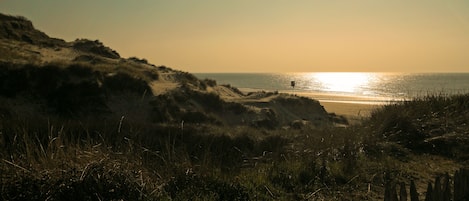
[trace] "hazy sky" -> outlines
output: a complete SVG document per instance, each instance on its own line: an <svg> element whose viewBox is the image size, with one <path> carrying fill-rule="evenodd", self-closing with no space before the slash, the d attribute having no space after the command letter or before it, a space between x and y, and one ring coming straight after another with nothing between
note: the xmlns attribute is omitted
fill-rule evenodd
<svg viewBox="0 0 469 201"><path fill-rule="evenodd" d="M132 0L0 0L0 12L13 15L22 15L33 21L35 27L54 37L62 38L69 41L79 38L98 39L117 51L124 57L135 56L148 59L151 63L191 72L287 72L332 71L414 71L427 72L444 71L469 72L469 1L463 0L291 0Z"/></svg>

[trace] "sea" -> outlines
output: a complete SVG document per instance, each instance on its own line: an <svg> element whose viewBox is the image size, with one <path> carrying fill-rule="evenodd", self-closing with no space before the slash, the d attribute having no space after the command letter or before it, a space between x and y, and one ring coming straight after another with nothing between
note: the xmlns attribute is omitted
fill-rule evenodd
<svg viewBox="0 0 469 201"><path fill-rule="evenodd" d="M433 95L452 95L469 93L469 73L383 73L361 72L307 72L303 73L194 73L194 75L201 79L209 79L216 80L217 84L222 85L230 85L239 89L247 93L255 91L260 91L290 93L314 98L320 101L357 103L368 104L385 104L390 102L408 100L418 97Z"/></svg>

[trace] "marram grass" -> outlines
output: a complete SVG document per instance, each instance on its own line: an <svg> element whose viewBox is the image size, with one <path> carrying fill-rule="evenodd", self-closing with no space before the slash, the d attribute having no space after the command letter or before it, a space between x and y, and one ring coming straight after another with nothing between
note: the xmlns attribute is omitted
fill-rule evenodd
<svg viewBox="0 0 469 201"><path fill-rule="evenodd" d="M101 120L91 119L67 119L38 116L25 117L18 114L2 115L0 123L0 157L1 199L6 200L202 200L348 200L379 199L384 195L384 185L389 179L407 182L411 178L416 181L418 188L424 188L426 180L446 171L451 172L463 165L467 159L467 143L456 143L451 136L467 137L468 123L468 95L449 96L431 96L384 106L373 112L370 118L364 120L359 124L344 128L327 127L323 128L306 128L299 130L268 130L243 127L235 128L187 123L183 124L145 123L121 116ZM421 164L436 167L432 169L424 168Z"/></svg>

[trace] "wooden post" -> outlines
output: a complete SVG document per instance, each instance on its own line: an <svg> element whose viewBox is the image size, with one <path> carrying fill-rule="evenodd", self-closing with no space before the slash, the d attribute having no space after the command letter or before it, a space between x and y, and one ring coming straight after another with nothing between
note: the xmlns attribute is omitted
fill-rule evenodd
<svg viewBox="0 0 469 201"><path fill-rule="evenodd" d="M391 191L390 182L388 182L390 181L386 182L385 186L385 190L384 195L385 193L384 197L384 201L391 201Z"/></svg>
<svg viewBox="0 0 469 201"><path fill-rule="evenodd" d="M428 182L427 191L425 197L425 201L433 201L432 194L433 196L433 190L431 182Z"/></svg>
<svg viewBox="0 0 469 201"><path fill-rule="evenodd" d="M444 179L443 182L444 182L442 188L442 200L445 201L450 201L451 199L451 193L450 180L449 176L450 177L448 173L446 173L443 179Z"/></svg>
<svg viewBox="0 0 469 201"><path fill-rule="evenodd" d="M454 177L454 199L455 201L468 200L469 198L469 169L465 169L461 168L458 172L457 170Z"/></svg>
<svg viewBox="0 0 469 201"><path fill-rule="evenodd" d="M442 196L440 195L442 195L441 188L441 184L440 177L438 176L436 177L435 178L435 184L433 190L433 196L432 196L434 201L440 201Z"/></svg>
<svg viewBox="0 0 469 201"><path fill-rule="evenodd" d="M411 201L419 201L419 198L418 193L416 189L416 186L413 180L411 180L410 189L410 197Z"/></svg>
<svg viewBox="0 0 469 201"><path fill-rule="evenodd" d="M384 201L399 201L396 190L396 186L395 184L391 184L391 182L387 182L385 186L385 194Z"/></svg>
<svg viewBox="0 0 469 201"><path fill-rule="evenodd" d="M451 186L451 179L448 173L442 176L435 177L435 182L433 186L431 181L428 182L427 190L425 194L425 201L464 201L469 200L469 169L465 169L461 168L461 169L455 172L453 182L454 186ZM393 184L390 179L388 174L385 174L385 180L387 181L385 187L385 194L384 201L407 201L407 193L405 187L405 183L401 181L400 185L399 198L396 192L396 184ZM419 201L419 194L416 188L415 182L411 179L410 188L410 201Z"/></svg>
<svg viewBox="0 0 469 201"><path fill-rule="evenodd" d="M454 200L460 200L462 197L462 192L463 192L461 188L462 184L461 179L462 177L461 170L457 171L456 171L454 175Z"/></svg>
<svg viewBox="0 0 469 201"><path fill-rule="evenodd" d="M393 186L392 184L391 190L391 194L392 192L391 197L392 201L399 201L398 196L396 190L396 184L394 184Z"/></svg>
<svg viewBox="0 0 469 201"><path fill-rule="evenodd" d="M407 194L405 186L405 184L406 183L402 182L401 181L400 186L399 201L407 201Z"/></svg>

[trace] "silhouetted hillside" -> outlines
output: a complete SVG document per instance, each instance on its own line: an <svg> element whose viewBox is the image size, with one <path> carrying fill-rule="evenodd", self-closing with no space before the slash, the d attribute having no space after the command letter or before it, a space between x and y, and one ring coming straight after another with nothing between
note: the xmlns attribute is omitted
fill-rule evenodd
<svg viewBox="0 0 469 201"><path fill-rule="evenodd" d="M70 42L52 38L34 28L31 22L26 18L0 15L0 45L0 96L10 103L17 99L22 99L22 105L8 103L3 109L13 111L31 103L30 112L45 115L58 115L62 117L101 116L124 116L137 118L154 123L203 123L220 125L261 127L272 129L288 125L300 120L306 124L312 121L314 125L329 125L337 119L327 113L317 101L291 96L270 93L262 94L258 97L245 95L233 86L218 86L215 81L198 79L192 74L171 69L163 66L157 67L146 60L133 57L126 59L120 57L119 53L97 40L80 39Z"/></svg>
<svg viewBox="0 0 469 201"><path fill-rule="evenodd" d="M6 15L0 13L0 39L3 39L20 41L36 45L52 46L64 46L66 41L59 39L51 38L44 33L34 28L32 22L23 17L17 17Z"/></svg>

